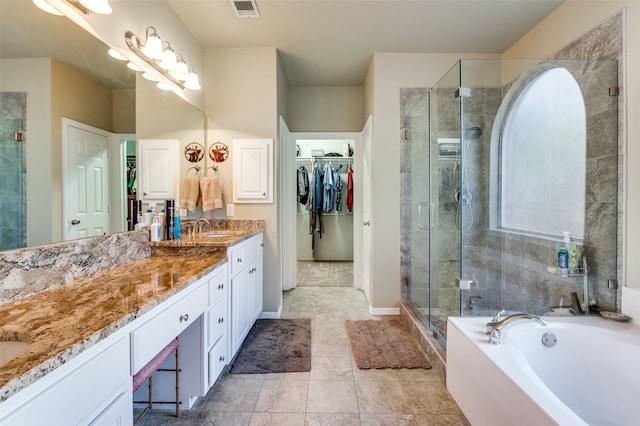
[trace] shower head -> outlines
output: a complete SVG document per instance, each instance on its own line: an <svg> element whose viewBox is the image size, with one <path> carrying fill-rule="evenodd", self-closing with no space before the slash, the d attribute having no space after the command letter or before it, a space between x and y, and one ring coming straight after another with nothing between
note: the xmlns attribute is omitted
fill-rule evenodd
<svg viewBox="0 0 640 426"><path fill-rule="evenodd" d="M470 127L464 130L464 139L470 141L476 141L481 137L483 130L479 127L473 126L475 127Z"/></svg>

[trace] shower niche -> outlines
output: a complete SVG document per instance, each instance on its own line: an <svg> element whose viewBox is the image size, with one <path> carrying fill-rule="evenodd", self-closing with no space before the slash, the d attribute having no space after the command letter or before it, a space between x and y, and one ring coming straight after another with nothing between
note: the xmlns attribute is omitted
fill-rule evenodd
<svg viewBox="0 0 640 426"><path fill-rule="evenodd" d="M491 316L502 309L543 315L576 293L583 299L583 277L565 277L549 273L548 268L556 264L563 231L570 231L590 264L588 301L597 309L616 311L617 291L608 287L608 280L618 279L618 97L609 95L609 87L618 87L618 63L614 60L558 60L538 61L516 60L461 60L430 89L401 89L401 98L402 266L403 299L443 347L446 347L446 321L449 316ZM570 78L558 86L544 86L535 93L536 83L549 76L550 71ZM568 111L568 95L581 100L577 111ZM528 102L519 120L513 119L514 111Z"/></svg>

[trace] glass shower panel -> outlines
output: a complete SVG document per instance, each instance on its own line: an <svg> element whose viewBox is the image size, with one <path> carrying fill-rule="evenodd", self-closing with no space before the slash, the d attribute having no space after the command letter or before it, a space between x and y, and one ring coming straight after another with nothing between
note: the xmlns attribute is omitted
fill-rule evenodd
<svg viewBox="0 0 640 426"><path fill-rule="evenodd" d="M24 246L23 238L24 232L23 225L24 217L23 213L22 190L22 142L15 139L16 135L22 133L22 120L12 117L2 110L0 117L0 207L3 212L0 222L0 250L16 249Z"/></svg>
<svg viewBox="0 0 640 426"><path fill-rule="evenodd" d="M430 256L431 260L430 275L430 320L433 334L444 347L446 339L446 323L449 316L460 317L460 292L456 284L456 278L460 277L461 259L461 226L463 226L461 179L462 167L460 132L460 99L458 91L460 87L460 64L458 63L431 89L430 142L430 201L431 207Z"/></svg>
<svg viewBox="0 0 640 426"><path fill-rule="evenodd" d="M401 136L403 144L403 196L406 201L403 205L403 253L403 272L406 282L406 299L424 324L429 324L430 277L430 258L429 254L430 222L429 183L430 178L429 163L429 92L425 89L402 89L403 106Z"/></svg>

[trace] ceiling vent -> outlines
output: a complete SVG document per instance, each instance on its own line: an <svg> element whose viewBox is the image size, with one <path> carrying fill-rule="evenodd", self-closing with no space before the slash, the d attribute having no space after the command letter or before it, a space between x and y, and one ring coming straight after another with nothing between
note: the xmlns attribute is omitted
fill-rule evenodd
<svg viewBox="0 0 640 426"><path fill-rule="evenodd" d="M255 18L260 17L257 5L255 0L230 0L233 9L237 17L242 18Z"/></svg>

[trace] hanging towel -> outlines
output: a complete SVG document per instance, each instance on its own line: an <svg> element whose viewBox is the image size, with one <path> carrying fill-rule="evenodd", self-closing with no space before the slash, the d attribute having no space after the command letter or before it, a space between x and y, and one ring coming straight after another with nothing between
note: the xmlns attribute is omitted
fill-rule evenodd
<svg viewBox="0 0 640 426"><path fill-rule="evenodd" d="M205 212L216 209L219 209L223 207L222 198L222 188L221 188L219 176L206 176L202 178L200 183L203 203L203 211Z"/></svg>
<svg viewBox="0 0 640 426"><path fill-rule="evenodd" d="M193 212L196 207L200 193L199 182L198 178L194 176L185 176L181 193L182 197L180 202L180 206L189 210Z"/></svg>

